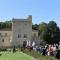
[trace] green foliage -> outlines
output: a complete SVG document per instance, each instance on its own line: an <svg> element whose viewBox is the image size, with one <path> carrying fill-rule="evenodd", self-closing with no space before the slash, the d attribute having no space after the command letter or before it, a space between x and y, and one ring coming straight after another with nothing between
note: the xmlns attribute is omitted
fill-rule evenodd
<svg viewBox="0 0 60 60"><path fill-rule="evenodd" d="M16 52L15 45L13 48L13 53L15 53Z"/></svg>
<svg viewBox="0 0 60 60"><path fill-rule="evenodd" d="M60 37L60 30L56 23L54 21L50 21L48 24L44 23L41 23L39 26L39 33L40 39L44 41L49 44L59 43L60 39L59 35Z"/></svg>
<svg viewBox="0 0 60 60"><path fill-rule="evenodd" d="M38 30L39 25L37 24L33 25L32 24L32 29L37 30Z"/></svg>
<svg viewBox="0 0 60 60"><path fill-rule="evenodd" d="M7 21L5 22L0 22L0 29L7 28L12 28L12 22L11 21Z"/></svg>
<svg viewBox="0 0 60 60"><path fill-rule="evenodd" d="M5 48L0 48L0 52L3 51L7 51L7 49Z"/></svg>
<svg viewBox="0 0 60 60"><path fill-rule="evenodd" d="M57 24L53 21L50 21L48 24L49 29L53 31L52 32L56 31Z"/></svg>
<svg viewBox="0 0 60 60"><path fill-rule="evenodd" d="M39 31L39 35L43 33L42 32L47 30L47 24L43 22L40 24L39 25L39 30L38 28Z"/></svg>

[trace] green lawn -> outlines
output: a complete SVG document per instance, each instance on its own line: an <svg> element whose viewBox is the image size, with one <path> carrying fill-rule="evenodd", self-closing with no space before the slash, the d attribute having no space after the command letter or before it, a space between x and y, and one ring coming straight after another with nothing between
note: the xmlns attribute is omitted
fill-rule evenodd
<svg viewBox="0 0 60 60"><path fill-rule="evenodd" d="M33 51L28 52L30 51L25 50L25 53L31 56L32 56L38 60L58 60L54 57L48 56L43 56L42 54L38 53L37 52L32 50Z"/></svg>
<svg viewBox="0 0 60 60"><path fill-rule="evenodd" d="M0 52L0 54L3 54L0 56L0 60L32 60L34 59L30 56L24 53L20 52L12 53L14 52Z"/></svg>

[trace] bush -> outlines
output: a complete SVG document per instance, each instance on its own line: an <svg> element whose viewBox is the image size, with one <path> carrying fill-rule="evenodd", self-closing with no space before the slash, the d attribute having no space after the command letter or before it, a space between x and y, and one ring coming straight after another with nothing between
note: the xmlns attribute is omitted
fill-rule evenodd
<svg viewBox="0 0 60 60"><path fill-rule="evenodd" d="M5 48L0 48L0 51L7 51L7 49Z"/></svg>
<svg viewBox="0 0 60 60"><path fill-rule="evenodd" d="M15 45L13 48L13 53L15 53L16 52Z"/></svg>

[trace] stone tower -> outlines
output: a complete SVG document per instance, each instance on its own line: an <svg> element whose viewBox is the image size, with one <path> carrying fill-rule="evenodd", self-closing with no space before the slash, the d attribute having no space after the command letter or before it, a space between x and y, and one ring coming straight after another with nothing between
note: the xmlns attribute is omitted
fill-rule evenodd
<svg viewBox="0 0 60 60"><path fill-rule="evenodd" d="M12 19L12 46L18 46L16 47L21 46L22 46L24 40L25 41L31 41L31 38L32 34L31 36L32 32L32 16L30 14L27 19L15 19L17 18Z"/></svg>

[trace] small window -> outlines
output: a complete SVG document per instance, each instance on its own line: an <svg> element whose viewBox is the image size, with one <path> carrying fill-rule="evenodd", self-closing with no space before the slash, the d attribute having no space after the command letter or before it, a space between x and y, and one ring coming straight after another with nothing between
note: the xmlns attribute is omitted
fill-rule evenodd
<svg viewBox="0 0 60 60"><path fill-rule="evenodd" d="M18 38L21 38L21 34L18 34Z"/></svg>
<svg viewBox="0 0 60 60"><path fill-rule="evenodd" d="M0 33L0 37L2 37L2 33Z"/></svg>
<svg viewBox="0 0 60 60"><path fill-rule="evenodd" d="M24 34L24 38L27 38L27 34Z"/></svg>
<svg viewBox="0 0 60 60"><path fill-rule="evenodd" d="M5 33L5 38L7 35L7 33Z"/></svg>
<svg viewBox="0 0 60 60"><path fill-rule="evenodd" d="M1 32L0 34L1 36Z"/></svg>
<svg viewBox="0 0 60 60"><path fill-rule="evenodd" d="M4 42L4 39L2 39L2 42Z"/></svg>

